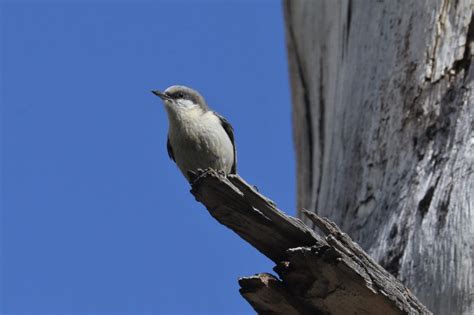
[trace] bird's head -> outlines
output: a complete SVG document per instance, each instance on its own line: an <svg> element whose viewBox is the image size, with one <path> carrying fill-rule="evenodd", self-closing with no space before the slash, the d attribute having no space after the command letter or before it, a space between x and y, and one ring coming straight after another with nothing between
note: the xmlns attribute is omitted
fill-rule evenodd
<svg viewBox="0 0 474 315"><path fill-rule="evenodd" d="M157 90L153 90L152 93L161 98L168 111L176 113L180 112L184 112L192 110L202 110L202 112L207 112L209 109L206 102L200 93L186 86L175 85L170 87L169 87L163 92Z"/></svg>

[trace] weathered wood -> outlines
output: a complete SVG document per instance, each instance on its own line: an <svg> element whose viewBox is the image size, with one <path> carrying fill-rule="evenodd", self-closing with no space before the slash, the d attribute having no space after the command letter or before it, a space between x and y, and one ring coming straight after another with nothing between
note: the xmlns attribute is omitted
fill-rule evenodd
<svg viewBox="0 0 474 315"><path fill-rule="evenodd" d="M287 315L292 315L309 314L309 313L299 309L301 306L286 289L279 279L272 275L267 273L239 279L239 284L241 288L239 291L244 298L254 307L258 314Z"/></svg>
<svg viewBox="0 0 474 315"><path fill-rule="evenodd" d="M304 208L333 220L378 262L414 291L415 295L436 314L474 314L474 68L472 62L474 47L473 0L392 1L322 0L301 1L285 0L284 6L293 103L294 138L297 156L298 209Z"/></svg>
<svg viewBox="0 0 474 315"><path fill-rule="evenodd" d="M258 192L237 175L231 175L227 177L212 170L207 170L193 180L191 193L204 205L215 219L232 230L276 263L275 272L279 275L279 279L269 274L261 274L251 277L240 279L241 293L259 314L389 314L430 314L428 310L394 277L380 266L333 223L319 217L313 213L307 213L327 237L320 237L299 220L285 214L277 208L273 202Z"/></svg>
<svg viewBox="0 0 474 315"><path fill-rule="evenodd" d="M279 262L286 258L286 250L293 247L314 245L318 237L315 233L298 219L294 218L289 218L279 210L275 208L274 203L257 192L237 175L230 175L226 178L212 170L208 170L194 181L191 192L197 200L204 204L212 216L222 224L230 228L262 253L275 262Z"/></svg>

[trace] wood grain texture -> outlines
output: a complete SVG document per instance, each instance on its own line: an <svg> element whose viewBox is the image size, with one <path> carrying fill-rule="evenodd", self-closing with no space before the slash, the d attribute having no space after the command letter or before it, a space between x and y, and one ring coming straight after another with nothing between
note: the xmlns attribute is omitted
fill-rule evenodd
<svg viewBox="0 0 474 315"><path fill-rule="evenodd" d="M474 314L474 107L472 58L474 47L473 0L394 1L334 0L295 1L285 0L284 5L293 107L294 134L298 173L298 209L305 208L333 220L383 266L410 288L436 314Z"/></svg>
<svg viewBox="0 0 474 315"><path fill-rule="evenodd" d="M257 249L276 263L275 271L279 277L266 273L240 279L241 293L259 314L374 314L431 314L425 306L393 276L374 261L355 243L333 223L312 213L307 213L311 220L323 232L324 237L317 234L300 220L286 215L270 200L261 194L237 175L231 175L227 177L212 170L207 170L194 176L191 192L199 202L203 203L215 219L232 230Z"/></svg>

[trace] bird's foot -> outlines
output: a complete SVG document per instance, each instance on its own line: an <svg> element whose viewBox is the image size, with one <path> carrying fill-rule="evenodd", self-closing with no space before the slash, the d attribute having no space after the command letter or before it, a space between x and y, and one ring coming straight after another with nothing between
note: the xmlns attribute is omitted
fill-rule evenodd
<svg viewBox="0 0 474 315"><path fill-rule="evenodd" d="M208 168L204 170L200 168L195 171L187 171L190 184L193 185L202 177L203 177L214 171L212 168Z"/></svg>

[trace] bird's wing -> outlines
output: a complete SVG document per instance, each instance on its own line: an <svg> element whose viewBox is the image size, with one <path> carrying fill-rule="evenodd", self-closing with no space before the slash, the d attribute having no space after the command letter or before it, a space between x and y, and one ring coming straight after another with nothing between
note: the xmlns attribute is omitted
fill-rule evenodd
<svg viewBox="0 0 474 315"><path fill-rule="evenodd" d="M167 143L167 151L170 158L171 159L174 161L175 161L175 159L172 147L168 136Z"/></svg>
<svg viewBox="0 0 474 315"><path fill-rule="evenodd" d="M229 137L231 141L233 147L234 159L231 169L230 173L232 174L236 174L237 172L237 159L236 148L234 138L233 128L229 122L223 117L217 113L214 112L219 119L223 128Z"/></svg>

